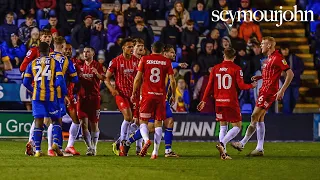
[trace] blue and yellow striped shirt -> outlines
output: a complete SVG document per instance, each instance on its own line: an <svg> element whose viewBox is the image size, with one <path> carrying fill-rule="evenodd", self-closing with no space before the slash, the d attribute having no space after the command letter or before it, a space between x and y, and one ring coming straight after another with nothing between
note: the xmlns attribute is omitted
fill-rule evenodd
<svg viewBox="0 0 320 180"><path fill-rule="evenodd" d="M76 70L73 63L65 56L62 53L54 51L48 55L50 56L54 59L59 63L65 80L67 80L68 77L71 77L71 82L75 82L74 83L78 82L78 78ZM61 90L59 87L58 90L57 88L58 98L62 98L63 94L62 96Z"/></svg>
<svg viewBox="0 0 320 180"><path fill-rule="evenodd" d="M44 56L36 59L30 62L25 72L24 77L23 83L27 89L33 93L32 98L33 100L46 101L55 101L57 97L57 87L61 87L66 93L66 86L64 82L63 75L59 63L52 58L48 56ZM34 85L32 88L32 81L34 81Z"/></svg>

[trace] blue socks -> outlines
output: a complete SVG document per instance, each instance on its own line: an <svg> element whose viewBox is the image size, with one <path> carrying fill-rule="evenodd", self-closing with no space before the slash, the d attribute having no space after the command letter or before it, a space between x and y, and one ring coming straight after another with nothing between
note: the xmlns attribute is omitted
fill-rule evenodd
<svg viewBox="0 0 320 180"><path fill-rule="evenodd" d="M41 147L42 135L43 129L41 128L35 128L34 131L33 139L35 144L36 150L37 151L41 151Z"/></svg>
<svg viewBox="0 0 320 180"><path fill-rule="evenodd" d="M53 125L52 136L53 134L53 143L57 144L59 147L59 149L62 149L62 145L63 141L62 136L62 130L60 125Z"/></svg>
<svg viewBox="0 0 320 180"><path fill-rule="evenodd" d="M132 143L142 138L142 136L140 130L141 129L138 129L133 136L129 138L130 143Z"/></svg>
<svg viewBox="0 0 320 180"><path fill-rule="evenodd" d="M173 128L166 128L165 131L164 135L165 145L165 149L171 149L172 142L173 136Z"/></svg>

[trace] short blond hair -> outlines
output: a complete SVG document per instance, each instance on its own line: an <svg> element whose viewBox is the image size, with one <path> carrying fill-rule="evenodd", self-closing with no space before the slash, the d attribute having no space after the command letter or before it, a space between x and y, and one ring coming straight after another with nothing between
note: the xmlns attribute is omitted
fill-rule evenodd
<svg viewBox="0 0 320 180"><path fill-rule="evenodd" d="M273 37L269 36L265 37L263 37L262 40L268 41L271 45L273 47L277 46L276 45L276 41Z"/></svg>

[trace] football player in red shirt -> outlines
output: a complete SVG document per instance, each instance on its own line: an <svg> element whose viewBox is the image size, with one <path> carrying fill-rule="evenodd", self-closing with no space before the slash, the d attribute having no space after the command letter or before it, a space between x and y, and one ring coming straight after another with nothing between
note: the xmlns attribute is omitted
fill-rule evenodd
<svg viewBox="0 0 320 180"><path fill-rule="evenodd" d="M127 139L128 132L130 128L130 124L132 121L133 107L133 103L129 100L132 93L134 78L137 72L137 68L139 63L139 59L133 55L132 56L134 46L132 38L128 38L123 40L121 45L122 47L123 53L117 57L112 60L109 65L106 75L106 80L105 82L112 95L115 96L118 108L122 113L124 117L124 120L121 126L120 139L121 143L120 144L120 149L119 156L127 156L128 148L125 143ZM110 78L114 75L115 79L116 86L114 89L110 82Z"/></svg>
<svg viewBox="0 0 320 180"><path fill-rule="evenodd" d="M166 119L166 77L168 74L170 81L170 86L173 91L172 95L174 100L175 95L175 91L176 85L175 80L173 75L173 71L170 59L164 57L161 53L163 52L164 44L160 42L155 42L152 47L152 54L147 56L142 57L139 64L138 72L134 80L133 90L131 100L133 103L137 97L136 94L142 82L142 98L140 102L140 116L139 114L140 122L140 131L145 143L139 155L143 157L147 154L147 151L151 144L149 137L148 122L150 118L155 120L154 148L152 154L151 159L157 159L158 155L158 152L162 136L162 121Z"/></svg>
<svg viewBox="0 0 320 180"><path fill-rule="evenodd" d="M29 63L40 56L39 48L37 47L33 47L27 52L26 56L23 61L20 67L20 71L23 72L25 71ZM40 42L45 42L49 44L50 46L52 39L51 31L47 29L43 29L45 30L40 31ZM52 52L52 49L50 49L50 52Z"/></svg>
<svg viewBox="0 0 320 180"><path fill-rule="evenodd" d="M77 108L78 118L80 119L82 131L83 133L85 142L87 146L87 156L95 156L96 154L99 135L99 129L98 124L100 116L100 80L104 80L105 76L103 70L102 65L93 59L94 55L94 49L91 47L85 47L83 53L84 58L85 62L80 68L78 74L80 81L80 86L81 84L80 90L78 94L78 99ZM91 134L88 129L88 124L90 122Z"/></svg>
<svg viewBox="0 0 320 180"><path fill-rule="evenodd" d="M231 157L227 154L226 149L226 144L236 136L240 132L242 124L241 121L242 120L241 116L239 103L238 98L237 88L244 90L256 87L257 83L255 82L251 84L245 84L243 78L243 73L240 67L233 62L236 57L236 51L232 48L226 48L224 51L224 56L225 60L221 63L213 67L213 68L210 74L209 81L202 99L198 106L198 110L201 111L204 107L206 102L205 101L209 95L213 91L215 101L216 109L216 120L220 122L220 128L219 139L220 143L216 146L220 153L221 159L231 159ZM227 127L228 123L232 124L233 128L228 131L228 133L221 133L227 131Z"/></svg>
<svg viewBox="0 0 320 180"><path fill-rule="evenodd" d="M281 100L283 97L286 90L290 84L294 76L293 72L288 65L284 57L275 49L276 43L275 39L272 37L264 37L261 44L262 53L268 55L268 58L263 66L262 76L256 76L252 77L252 80L258 80L262 78L263 82L262 86L259 91L259 95L256 104L256 106L251 116L251 123L247 129L245 137L239 142L232 143L232 146L239 151L242 151L245 145L254 133L257 130L257 139L258 141L256 149L249 154L252 156L264 156L264 151L263 147L265 132L265 126L264 122L265 116L267 111L275 100ZM279 90L279 80L282 72L285 72L285 81L282 87Z"/></svg>

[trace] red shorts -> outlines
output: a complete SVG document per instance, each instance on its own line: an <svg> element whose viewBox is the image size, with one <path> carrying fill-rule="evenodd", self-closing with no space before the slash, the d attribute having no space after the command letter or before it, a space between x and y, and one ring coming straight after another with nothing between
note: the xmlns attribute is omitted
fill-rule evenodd
<svg viewBox="0 0 320 180"><path fill-rule="evenodd" d="M142 99L140 103L140 119L144 121L148 121L148 120L152 119L160 121L161 119L161 121L166 119L166 106L165 99L162 97L155 97L149 96L151 97L142 97Z"/></svg>
<svg viewBox="0 0 320 180"><path fill-rule="evenodd" d="M94 122L98 122L100 117L100 97L88 97L86 98L78 98L77 109L77 114L79 119L88 118L89 121Z"/></svg>
<svg viewBox="0 0 320 180"><path fill-rule="evenodd" d="M261 94L260 92L258 98L256 102L256 107L259 107L264 109L267 110L269 109L275 100L276 98L275 94L277 93L271 93L273 94L267 93L269 94L265 93L261 92Z"/></svg>
<svg viewBox="0 0 320 180"><path fill-rule="evenodd" d="M70 103L68 107L67 106L68 112L73 111L75 111L77 108L77 100L78 99L74 98L73 94L72 96L68 96L70 101Z"/></svg>
<svg viewBox="0 0 320 180"><path fill-rule="evenodd" d="M114 98L116 99L116 103L118 107L119 111L121 111L125 109L133 109L133 102L132 104L129 97L127 97L118 95Z"/></svg>
<svg viewBox="0 0 320 180"><path fill-rule="evenodd" d="M219 121L224 121L232 123L236 123L242 121L242 117L240 112L240 108L239 107L237 108L225 107L217 106L216 109L216 120Z"/></svg>

